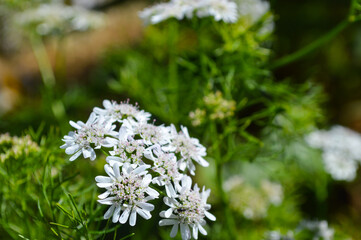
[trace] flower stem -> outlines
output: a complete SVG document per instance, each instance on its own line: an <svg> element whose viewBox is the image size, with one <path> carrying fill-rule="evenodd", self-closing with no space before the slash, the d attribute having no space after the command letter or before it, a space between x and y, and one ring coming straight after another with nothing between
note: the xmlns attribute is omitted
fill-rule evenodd
<svg viewBox="0 0 361 240"><path fill-rule="evenodd" d="M283 66L298 60L315 50L334 38L336 36L350 24L350 20L345 20L341 22L335 27L323 36L304 47L291 54L290 54L279 59L274 61L271 65L268 66L269 69L276 69Z"/></svg>

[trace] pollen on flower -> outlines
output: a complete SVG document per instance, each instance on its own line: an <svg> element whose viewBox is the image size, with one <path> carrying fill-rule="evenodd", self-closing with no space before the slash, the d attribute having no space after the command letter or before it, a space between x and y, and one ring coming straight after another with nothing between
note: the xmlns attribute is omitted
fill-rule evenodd
<svg viewBox="0 0 361 240"><path fill-rule="evenodd" d="M132 175L126 176L122 176L121 180L116 180L110 188L111 195L115 196L116 198L115 202L119 204L123 204L134 205L137 203L142 202L144 201L145 195L146 187L142 186L142 180L143 180L142 176Z"/></svg>
<svg viewBox="0 0 361 240"><path fill-rule="evenodd" d="M184 193L179 196L179 205L176 206L175 211L178 215L181 223L192 224L196 224L200 222L205 216L205 209L199 192L194 191L190 189L190 190Z"/></svg>

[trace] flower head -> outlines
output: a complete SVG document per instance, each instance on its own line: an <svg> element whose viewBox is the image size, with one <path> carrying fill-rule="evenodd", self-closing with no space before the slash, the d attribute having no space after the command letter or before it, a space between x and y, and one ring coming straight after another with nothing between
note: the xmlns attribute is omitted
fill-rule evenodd
<svg viewBox="0 0 361 240"><path fill-rule="evenodd" d="M227 23L235 23L238 19L237 5L233 2L228 0L171 0L170 2L158 4L148 8L144 9L139 15L143 20L146 23L156 24L171 18L176 18L177 20L181 20L185 18L189 18L190 19L196 16L199 18L209 17L213 17L217 21L223 21Z"/></svg>
<svg viewBox="0 0 361 240"><path fill-rule="evenodd" d="M93 112L86 123L84 123L81 121L76 122L70 121L70 125L77 129L75 131L71 132L62 139L66 143L60 147L66 150L64 151L69 155L74 155L68 160L72 161L79 157L82 153L85 158L89 158L93 161L96 157L94 149L98 149L102 147L112 147L116 144L116 140L114 137L118 134L114 130L115 126L110 122L103 117L96 116Z"/></svg>
<svg viewBox="0 0 361 240"><path fill-rule="evenodd" d="M206 156L206 148L200 144L198 139L189 137L187 128L183 126L181 128L181 132L177 133L175 126L171 124L171 131L172 135L171 142L170 146L166 149L173 151L177 154L180 154L179 165L180 169L184 171L187 167L193 176L195 172L195 166L192 161L194 161L201 165L205 167L209 166L209 163L202 157Z"/></svg>
<svg viewBox="0 0 361 240"><path fill-rule="evenodd" d="M156 146L144 155L144 156L153 161L153 165L151 169L156 173L160 175L152 179L154 183L160 186L165 186L166 191L167 195L176 195L172 182L178 181L182 178L183 174L180 173L179 170L176 157L173 153L165 153L161 150L160 146Z"/></svg>
<svg viewBox="0 0 361 240"><path fill-rule="evenodd" d="M104 193L98 196L100 200L98 202L106 205L110 205L110 207L104 215L104 219L109 219L111 216L113 222L119 222L123 224L127 222L130 215L129 224L134 227L136 221L136 215L138 214L145 219L150 219L151 217L150 211L154 210L154 206L147 201L157 198L159 194L157 191L149 187L149 184L152 180L151 174L147 174L146 170L150 165L143 165L134 169L127 163L123 165L121 172L119 166L116 162L112 167L105 165L105 170L109 176L98 176L95 178L98 187L107 189Z"/></svg>
<svg viewBox="0 0 361 240"><path fill-rule="evenodd" d="M138 106L136 104L135 106L129 103L129 100L125 102L122 102L118 103L114 101L104 100L103 105L105 109L100 109L102 108L95 107L93 111L98 114L110 119L121 122L125 119L131 119L136 121L137 122L147 122L151 116L151 114L146 112L143 110L139 110Z"/></svg>
<svg viewBox="0 0 361 240"><path fill-rule="evenodd" d="M203 188L201 193L198 185L195 185L193 190L191 187L192 183L191 177L185 176L181 179L181 183L175 182L175 188L178 194L174 195L169 195L163 199L165 204L170 207L169 209L160 213L160 216L164 218L159 223L160 226L173 225L170 236L175 237L178 231L178 227L180 226L181 235L183 240L190 239L192 235L196 240L198 237L198 230L202 235L207 235L206 230L202 227L206 224L205 217L206 217L212 221L216 220L215 216L207 211L211 208L210 204L207 204L207 200L210 194L210 190L206 190ZM189 229L192 228L192 231Z"/></svg>
<svg viewBox="0 0 361 240"><path fill-rule="evenodd" d="M103 24L103 18L101 14L92 12L88 10L79 7L69 6L62 4L59 3L55 4L41 4L36 8L28 9L16 15L16 24L21 27L32 32L34 32L42 36L55 35L60 34L60 35L75 31L85 31L99 27Z"/></svg>

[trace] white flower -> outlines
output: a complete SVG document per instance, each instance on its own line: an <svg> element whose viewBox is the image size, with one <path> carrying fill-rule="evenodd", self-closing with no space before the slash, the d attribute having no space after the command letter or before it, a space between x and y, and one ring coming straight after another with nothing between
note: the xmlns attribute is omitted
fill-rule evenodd
<svg viewBox="0 0 361 240"><path fill-rule="evenodd" d="M136 120L136 123L145 122L146 122L150 119L151 115L151 114L146 112L143 110L139 110L138 106L136 105L129 104L129 100L126 102L122 102L118 103L114 101L104 100L102 105L106 108L104 109L103 109L96 107L93 110L94 112L107 118L113 119L111 120L113 121L117 121L121 122L125 119L129 119Z"/></svg>
<svg viewBox="0 0 361 240"><path fill-rule="evenodd" d="M197 9L197 16L201 18L203 17L212 16L217 21L223 21L227 23L233 23L237 21L238 19L237 5L234 2L226 0L209 0L203 2L202 6Z"/></svg>
<svg viewBox="0 0 361 240"><path fill-rule="evenodd" d="M192 175L196 174L195 173L195 166L192 161L194 161L204 167L208 167L209 163L202 157L206 156L206 148L200 144L198 139L189 137L187 128L181 125L181 132L177 133L175 126L172 124L170 129L172 136L171 140L171 144L163 150L179 153L181 157L179 160L179 168L184 171L187 167Z"/></svg>
<svg viewBox="0 0 361 240"><path fill-rule="evenodd" d="M170 141L170 132L168 127L164 127L163 125L157 126L156 125L145 122L140 123L138 124L134 121L130 119L126 119L128 120L124 120L122 127L127 128L130 132L130 134L139 136L147 146L151 146L157 144L161 145L161 146L169 143Z"/></svg>
<svg viewBox="0 0 361 240"><path fill-rule="evenodd" d="M171 0L170 2L158 4L151 7L145 9L139 13L140 18L146 23L156 24L171 18L176 18L177 20L181 20L185 18L189 18L190 19L196 16L199 18L209 17L213 17L217 21L223 21L229 23L233 23L237 21L238 17L237 6L234 2L227 0Z"/></svg>
<svg viewBox="0 0 361 240"><path fill-rule="evenodd" d="M159 174L159 176L154 178L152 182L161 186L165 186L166 192L168 196L175 196L176 194L175 190L173 186L172 181L179 181L183 175L179 171L176 156L172 153L165 153L161 150L160 146L156 146L144 155L144 156L153 161L153 165L151 169L155 172Z"/></svg>
<svg viewBox="0 0 361 240"><path fill-rule="evenodd" d="M112 167L116 161L120 166L125 163L129 163L134 168L142 164L143 164L143 155L146 150L145 145L142 139L134 139L129 133L128 128L121 127L119 133L119 142L115 145L113 150L108 152L112 155L107 157L106 160Z"/></svg>
<svg viewBox="0 0 361 240"><path fill-rule="evenodd" d="M78 158L82 153L85 158L89 158L93 161L96 157L94 149L98 149L102 147L111 147L115 145L117 141L114 137L118 134L114 130L115 126L104 118L103 117L99 117L92 113L86 123L84 123L81 121L76 122L70 121L70 125L77 129L73 132L68 132L70 133L61 140L66 143L59 148L64 148L67 155L74 155L68 160L72 161Z"/></svg>
<svg viewBox="0 0 361 240"><path fill-rule="evenodd" d="M327 221L323 220L324 221L303 221L301 222L299 227L297 228L300 230L308 230L312 232L313 234L313 240L320 240L318 239L327 240L332 240L334 235L334 229L328 227L328 225Z"/></svg>
<svg viewBox="0 0 361 240"><path fill-rule="evenodd" d="M207 235L206 231L202 226L206 224L205 217L206 217L212 221L216 220L215 216L207 211L211 208L210 204L207 204L207 199L210 194L210 190L205 190L204 186L201 193L197 185L195 185L193 190L191 187L192 181L190 177L184 176L180 184L176 181L175 188L178 193L177 195L173 196L164 197L164 203L170 207L167 211L161 211L160 216L164 218L159 223L160 226L173 225L170 236L175 237L178 231L179 225L180 227L181 235L183 240L190 239L192 235L196 240L198 237L198 230L202 235Z"/></svg>
<svg viewBox="0 0 361 240"><path fill-rule="evenodd" d="M31 31L34 27L37 34L44 36L56 34L64 34L75 31L85 31L99 27L103 24L103 17L101 14L92 12L88 10L78 7L69 6L59 3L54 4L42 4L37 7L38 8L28 9L20 13L15 16L15 21L17 25Z"/></svg>
<svg viewBox="0 0 361 240"><path fill-rule="evenodd" d="M282 203L283 199L283 190L282 185L278 184L279 183L274 183L267 180L262 180L261 184L261 188L268 198L270 203L276 206L280 205Z"/></svg>
<svg viewBox="0 0 361 240"><path fill-rule="evenodd" d="M266 236L265 240L295 240L294 235L292 231L288 231L286 235L285 235L278 231L268 231L270 232L266 232L265 236Z"/></svg>
<svg viewBox="0 0 361 240"><path fill-rule="evenodd" d="M145 171L150 165L142 165L135 169L134 169L127 163L123 165L121 173L118 163L115 163L112 168L106 164L104 168L108 176L98 176L95 178L98 187L106 189L106 192L98 196L100 200L97 202L110 206L104 215L104 219L112 218L113 223L119 222L123 224L127 222L129 217L129 224L133 227L136 223L136 218L138 214L145 219L150 219L151 217L150 211L154 210L154 205L147 202L156 198L160 195L157 191L149 187L149 184L152 180L152 176Z"/></svg>
<svg viewBox="0 0 361 240"><path fill-rule="evenodd" d="M336 180L342 180L351 181L355 179L357 171L357 161L361 161L361 134L360 134L342 126L337 125L328 130L321 130L315 131L311 133L305 137L306 142L312 147L322 149L323 153L323 159L326 171Z"/></svg>
<svg viewBox="0 0 361 240"><path fill-rule="evenodd" d="M338 180L353 181L355 178L357 173L357 169L358 167L357 163L353 160L346 154L340 151L336 150L332 151L333 150L328 150L323 153L323 159L325 167L326 172L327 172L331 175L333 179Z"/></svg>

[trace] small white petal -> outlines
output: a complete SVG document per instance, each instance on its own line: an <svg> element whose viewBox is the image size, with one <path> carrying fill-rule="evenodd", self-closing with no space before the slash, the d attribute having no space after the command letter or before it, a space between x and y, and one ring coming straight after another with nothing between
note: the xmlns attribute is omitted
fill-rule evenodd
<svg viewBox="0 0 361 240"><path fill-rule="evenodd" d="M151 216L150 212L139 208L136 209L136 210L138 214L142 217L147 220L151 218Z"/></svg>
<svg viewBox="0 0 361 240"><path fill-rule="evenodd" d="M197 225L200 233L204 235L207 235L207 233L205 229L199 224Z"/></svg>
<svg viewBox="0 0 361 240"><path fill-rule="evenodd" d="M140 202L136 204L138 205L138 206L147 211L153 211L154 209L154 205L149 203L142 203Z"/></svg>
<svg viewBox="0 0 361 240"><path fill-rule="evenodd" d="M165 217L168 218L170 217L173 211L172 207L171 209L170 207L164 214Z"/></svg>
<svg viewBox="0 0 361 240"><path fill-rule="evenodd" d="M75 153L69 160L69 161L73 161L79 157L81 155L82 151L79 151Z"/></svg>
<svg viewBox="0 0 361 240"><path fill-rule="evenodd" d="M99 200L100 199L103 199L109 196L110 192L108 191L107 191L102 194L98 195Z"/></svg>
<svg viewBox="0 0 361 240"><path fill-rule="evenodd" d="M175 223L172 228L170 235L170 237L174 238L177 234L178 230L178 223Z"/></svg>
<svg viewBox="0 0 361 240"><path fill-rule="evenodd" d="M113 181L110 177L102 176L99 176L95 177L96 182L101 183L112 183Z"/></svg>
<svg viewBox="0 0 361 240"><path fill-rule="evenodd" d="M194 239L198 239L198 229L197 225L194 225L193 228L193 235Z"/></svg>
<svg viewBox="0 0 361 240"><path fill-rule="evenodd" d="M113 215L112 222L115 223L119 220L121 208L121 206L117 206L115 210Z"/></svg>
<svg viewBox="0 0 361 240"><path fill-rule="evenodd" d="M146 189L146 193L150 194L148 195L155 197L153 198L158 198L159 194L157 191L149 187Z"/></svg>
<svg viewBox="0 0 361 240"><path fill-rule="evenodd" d="M178 220L172 219L163 219L159 221L159 226L164 226L176 224L178 223Z"/></svg>
<svg viewBox="0 0 361 240"><path fill-rule="evenodd" d="M115 207L115 205L110 206L109 208L104 215L104 219L109 219L112 215L114 211Z"/></svg>
<svg viewBox="0 0 361 240"><path fill-rule="evenodd" d="M70 146L66 148L65 153L69 155L71 155L75 153L75 152L79 150L79 145L75 144L75 145Z"/></svg>
<svg viewBox="0 0 361 240"><path fill-rule="evenodd" d="M133 208L132 212L131 213L129 222L130 226L135 226L136 222L136 218L137 214L135 213L137 213L136 209Z"/></svg>
<svg viewBox="0 0 361 240"><path fill-rule="evenodd" d="M80 126L76 123L73 121L69 121L69 124L73 127L79 130L80 128L81 130L81 126Z"/></svg>
<svg viewBox="0 0 361 240"><path fill-rule="evenodd" d="M119 220L120 223L123 224L126 222L127 222L130 212L130 208L126 208L125 210L120 217Z"/></svg>
<svg viewBox="0 0 361 240"><path fill-rule="evenodd" d="M120 173L119 164L118 163L114 163L113 168L114 174L116 179L119 179L121 177Z"/></svg>
<svg viewBox="0 0 361 240"><path fill-rule="evenodd" d="M216 220L216 217L212 214L207 211L203 212L205 213L205 215L209 220L214 221Z"/></svg>
<svg viewBox="0 0 361 240"><path fill-rule="evenodd" d="M190 239L191 237L190 229L189 228L188 224L185 224L181 223L180 225L181 235L183 240L186 239Z"/></svg>
<svg viewBox="0 0 361 240"><path fill-rule="evenodd" d="M112 183L97 183L96 185L101 188L107 188L112 186L114 184Z"/></svg>

